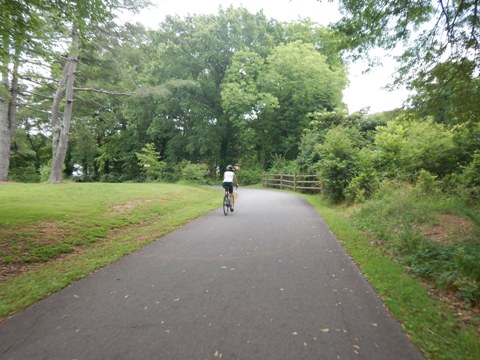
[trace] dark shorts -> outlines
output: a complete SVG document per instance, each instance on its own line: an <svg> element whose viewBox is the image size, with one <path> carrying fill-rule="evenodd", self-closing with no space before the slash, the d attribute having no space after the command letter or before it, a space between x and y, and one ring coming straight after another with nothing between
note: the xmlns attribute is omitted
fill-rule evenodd
<svg viewBox="0 0 480 360"><path fill-rule="evenodd" d="M228 190L230 194L233 193L233 182L223 182L222 185L224 189Z"/></svg>

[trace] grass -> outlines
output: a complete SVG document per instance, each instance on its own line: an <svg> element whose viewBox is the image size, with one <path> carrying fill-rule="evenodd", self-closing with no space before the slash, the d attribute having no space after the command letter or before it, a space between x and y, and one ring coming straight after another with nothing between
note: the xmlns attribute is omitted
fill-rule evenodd
<svg viewBox="0 0 480 360"><path fill-rule="evenodd" d="M353 258L369 281L383 299L387 307L402 324L411 339L424 353L430 359L449 359L454 360L480 359L480 346L479 335L474 325L463 323L445 304L429 295L428 291L422 284L420 279L409 273L402 262L396 261L385 252L385 248L372 244L372 239L354 223L351 216L345 216L345 208L334 207L321 200L318 196L304 196L315 206L323 218L347 251ZM378 236L386 236L382 230Z"/></svg>
<svg viewBox="0 0 480 360"><path fill-rule="evenodd" d="M189 186L166 184L69 184L58 185L40 184L0 184L0 266L13 270L26 266L32 267L16 276L9 276L0 283L0 320L63 288L72 282L142 247L183 224L217 207L219 202L218 191Z"/></svg>

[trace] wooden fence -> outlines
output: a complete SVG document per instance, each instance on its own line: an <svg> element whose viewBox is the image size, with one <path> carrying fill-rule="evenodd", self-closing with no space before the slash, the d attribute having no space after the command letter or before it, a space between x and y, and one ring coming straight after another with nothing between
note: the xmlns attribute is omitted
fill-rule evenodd
<svg viewBox="0 0 480 360"><path fill-rule="evenodd" d="M294 191L311 192L317 193L322 191L321 183L319 181L317 175L284 174L283 174L265 174L263 178L263 187L273 187L283 189L289 189Z"/></svg>

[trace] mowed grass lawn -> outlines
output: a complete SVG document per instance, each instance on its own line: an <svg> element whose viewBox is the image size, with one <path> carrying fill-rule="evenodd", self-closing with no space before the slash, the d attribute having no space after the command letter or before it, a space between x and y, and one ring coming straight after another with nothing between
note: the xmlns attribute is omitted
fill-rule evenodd
<svg viewBox="0 0 480 360"><path fill-rule="evenodd" d="M8 183L0 185L0 320L63 288L72 282L142 247L183 224L219 206L221 193L215 190L191 186L168 184L109 184L103 183L27 184Z"/></svg>

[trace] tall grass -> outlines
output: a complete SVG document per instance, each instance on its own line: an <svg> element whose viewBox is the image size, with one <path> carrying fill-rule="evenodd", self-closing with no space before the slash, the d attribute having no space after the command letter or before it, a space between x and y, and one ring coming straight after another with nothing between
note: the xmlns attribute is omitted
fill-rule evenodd
<svg viewBox="0 0 480 360"><path fill-rule="evenodd" d="M480 303L480 247L478 217L474 208L470 208L458 199L448 197L438 194L426 194L419 192L416 188L403 184L398 185L377 193L376 197L362 206L359 212L352 217L356 225L372 234L375 239L381 242L382 246L394 255L397 259L410 267L413 271L442 288L455 288L459 296L473 305ZM437 232L448 232L450 224L442 224L440 216L446 214L459 221L467 222L471 225L469 229L463 229L463 233L446 233L442 241L435 241L429 238L423 229L436 225Z"/></svg>

